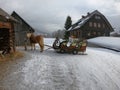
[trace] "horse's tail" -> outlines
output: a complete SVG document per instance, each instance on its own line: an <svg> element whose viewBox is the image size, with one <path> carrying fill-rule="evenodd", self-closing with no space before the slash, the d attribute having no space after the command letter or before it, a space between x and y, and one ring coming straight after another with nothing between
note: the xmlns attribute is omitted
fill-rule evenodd
<svg viewBox="0 0 120 90"><path fill-rule="evenodd" d="M44 49L44 40L43 36L41 36L39 42L40 48L41 46L41 51L45 50Z"/></svg>

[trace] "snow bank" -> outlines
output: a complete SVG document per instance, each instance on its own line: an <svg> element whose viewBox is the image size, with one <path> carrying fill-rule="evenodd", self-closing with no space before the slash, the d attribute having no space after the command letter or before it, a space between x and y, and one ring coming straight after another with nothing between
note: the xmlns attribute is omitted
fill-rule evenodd
<svg viewBox="0 0 120 90"><path fill-rule="evenodd" d="M52 46L55 39L56 38L44 38L44 45ZM39 44L34 45L36 46L36 49L39 49L40 48ZM45 48L46 50L46 47ZM47 48L48 48L48 47L47 46Z"/></svg>
<svg viewBox="0 0 120 90"><path fill-rule="evenodd" d="M120 51L120 38L116 37L98 37L96 38L90 39L89 38L88 43L96 44L95 45L107 48L115 50Z"/></svg>
<svg viewBox="0 0 120 90"><path fill-rule="evenodd" d="M53 42L54 42L55 38L45 38L44 41L45 44L48 45L52 46Z"/></svg>

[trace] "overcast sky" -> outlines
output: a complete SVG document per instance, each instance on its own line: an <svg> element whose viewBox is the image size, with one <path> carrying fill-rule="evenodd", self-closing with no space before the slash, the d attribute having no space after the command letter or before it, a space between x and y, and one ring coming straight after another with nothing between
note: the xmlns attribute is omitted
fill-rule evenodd
<svg viewBox="0 0 120 90"><path fill-rule="evenodd" d="M88 11L89 12L94 12L92 11L97 10L99 11L109 20L113 27L118 28L120 28L119 26L120 24L120 0L0 0L0 7L10 14L13 12L11 11L16 11L24 20L34 28L42 31L51 32L55 31L59 29L63 29L66 18L69 14L71 16L73 23L80 19L82 15L86 15Z"/></svg>

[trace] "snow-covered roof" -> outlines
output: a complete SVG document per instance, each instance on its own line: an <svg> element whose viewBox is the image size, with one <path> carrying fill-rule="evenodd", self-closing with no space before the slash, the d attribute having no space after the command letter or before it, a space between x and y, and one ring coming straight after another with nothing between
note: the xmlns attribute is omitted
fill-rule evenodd
<svg viewBox="0 0 120 90"><path fill-rule="evenodd" d="M81 20L78 24L79 28L80 27L88 20L89 20L90 17L89 16Z"/></svg>
<svg viewBox="0 0 120 90"><path fill-rule="evenodd" d="M107 23L108 22L106 18L105 18L103 14L102 14L97 10L96 10L91 13L87 14L87 16L84 16L71 26L68 30L71 31L69 30L74 30L82 27L93 15L98 14L96 15L101 15L104 19Z"/></svg>

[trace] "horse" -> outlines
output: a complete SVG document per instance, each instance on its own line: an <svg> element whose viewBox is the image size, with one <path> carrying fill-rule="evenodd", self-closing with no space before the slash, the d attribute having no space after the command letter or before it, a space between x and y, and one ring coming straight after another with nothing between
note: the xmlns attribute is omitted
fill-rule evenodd
<svg viewBox="0 0 120 90"><path fill-rule="evenodd" d="M33 46L35 51L35 44L38 43L41 49L40 52L43 52L44 48L44 39L42 35L38 35L36 36L32 33L27 33L27 37L30 41L31 46L31 50L33 50Z"/></svg>

